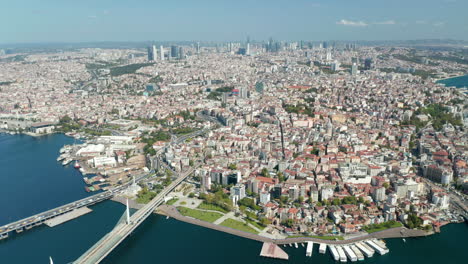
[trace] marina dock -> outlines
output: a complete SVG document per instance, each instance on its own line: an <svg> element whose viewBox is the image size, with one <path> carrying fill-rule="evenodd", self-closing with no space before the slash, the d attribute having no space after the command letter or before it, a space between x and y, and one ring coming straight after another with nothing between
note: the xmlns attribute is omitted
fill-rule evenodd
<svg viewBox="0 0 468 264"><path fill-rule="evenodd" d="M90 208L86 207L81 207L79 208L74 210L70 212L58 216L48 220L44 222L47 226L52 227L59 225L63 223L79 217L92 211Z"/></svg>
<svg viewBox="0 0 468 264"><path fill-rule="evenodd" d="M260 256L266 257L279 259L288 260L289 258L288 254L277 245L272 243L265 242L262 247L261 251Z"/></svg>

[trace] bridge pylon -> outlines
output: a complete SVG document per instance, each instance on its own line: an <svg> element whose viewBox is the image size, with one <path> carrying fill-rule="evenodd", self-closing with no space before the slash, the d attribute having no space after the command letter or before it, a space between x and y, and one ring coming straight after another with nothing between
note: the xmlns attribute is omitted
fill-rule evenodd
<svg viewBox="0 0 468 264"><path fill-rule="evenodd" d="M126 204L126 222L128 225L131 224L130 216L129 207L128 199L127 197Z"/></svg>

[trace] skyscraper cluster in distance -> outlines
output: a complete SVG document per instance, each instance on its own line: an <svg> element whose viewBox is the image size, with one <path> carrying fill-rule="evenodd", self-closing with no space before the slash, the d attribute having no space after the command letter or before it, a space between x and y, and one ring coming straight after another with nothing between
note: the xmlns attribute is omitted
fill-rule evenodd
<svg viewBox="0 0 468 264"><path fill-rule="evenodd" d="M159 60L163 61L167 58L168 59L184 59L186 56L184 48L180 46L175 45L171 45L169 49L165 49L163 45L160 45L159 51L157 50L156 45L152 45L147 48L147 55L148 61L155 61ZM199 44L196 49L199 50Z"/></svg>

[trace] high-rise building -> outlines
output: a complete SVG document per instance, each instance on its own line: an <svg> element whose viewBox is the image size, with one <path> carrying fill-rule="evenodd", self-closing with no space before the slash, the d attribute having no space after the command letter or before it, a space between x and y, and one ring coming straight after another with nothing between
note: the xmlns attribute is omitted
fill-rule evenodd
<svg viewBox="0 0 468 264"><path fill-rule="evenodd" d="M364 62L364 68L365 70L369 70L372 69L373 66L373 62L372 58L366 58Z"/></svg>
<svg viewBox="0 0 468 264"><path fill-rule="evenodd" d="M178 59L184 59L185 57L185 51L183 47L179 47L178 55Z"/></svg>
<svg viewBox="0 0 468 264"><path fill-rule="evenodd" d="M247 43L246 50L246 55L250 55L250 43Z"/></svg>
<svg viewBox="0 0 468 264"><path fill-rule="evenodd" d="M157 57L157 51L155 45L151 45L153 46L148 47L148 61L155 61Z"/></svg>
<svg viewBox="0 0 468 264"><path fill-rule="evenodd" d="M200 42L197 42L196 45L196 53L199 54L200 52Z"/></svg>
<svg viewBox="0 0 468 264"><path fill-rule="evenodd" d="M161 61L164 61L164 49L162 44L160 47L160 57Z"/></svg>
<svg viewBox="0 0 468 264"><path fill-rule="evenodd" d="M340 67L340 62L336 60L332 63L331 68L331 70L334 71L338 71Z"/></svg>
<svg viewBox="0 0 468 264"><path fill-rule="evenodd" d="M330 53L329 50L326 54L326 61L331 61L332 59L331 51Z"/></svg>
<svg viewBox="0 0 468 264"><path fill-rule="evenodd" d="M328 46L328 42L323 42L322 47L325 49L327 49L329 45Z"/></svg>
<svg viewBox="0 0 468 264"><path fill-rule="evenodd" d="M179 57L178 52L179 51L177 46L173 45L172 45L170 50L171 52L171 53L170 57L174 58L178 58Z"/></svg>
<svg viewBox="0 0 468 264"><path fill-rule="evenodd" d="M351 75L357 75L358 69L358 65L355 63L354 62L351 66Z"/></svg>

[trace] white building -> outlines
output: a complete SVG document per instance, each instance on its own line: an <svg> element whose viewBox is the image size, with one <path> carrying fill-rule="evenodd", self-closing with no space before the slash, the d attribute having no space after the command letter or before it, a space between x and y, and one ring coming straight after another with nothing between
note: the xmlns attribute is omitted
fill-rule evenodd
<svg viewBox="0 0 468 264"><path fill-rule="evenodd" d="M268 192L261 192L260 195L260 202L261 204L265 204L269 202L270 200L270 193Z"/></svg>

